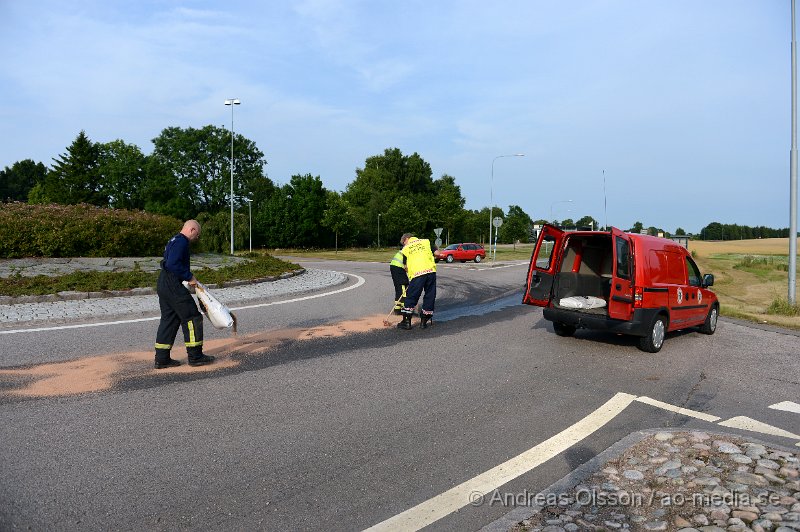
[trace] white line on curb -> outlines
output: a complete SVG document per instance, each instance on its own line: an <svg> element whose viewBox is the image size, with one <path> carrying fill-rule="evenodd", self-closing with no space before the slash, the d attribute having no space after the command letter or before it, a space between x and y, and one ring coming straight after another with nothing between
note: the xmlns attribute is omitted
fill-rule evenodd
<svg viewBox="0 0 800 532"><path fill-rule="evenodd" d="M646 396L641 396L636 399L636 401L683 415L711 422L715 422L722 418L715 416L676 406L653 399Z"/></svg>
<svg viewBox="0 0 800 532"><path fill-rule="evenodd" d="M441 494L395 516L375 525L367 530L372 531L418 530L442 518L471 503L482 500L485 495L500 486L531 470L579 442L602 427L616 416L635 400L636 396L624 393L618 393L608 401L586 417L561 432L515 457Z"/></svg>
<svg viewBox="0 0 800 532"><path fill-rule="evenodd" d="M104 326L126 324L159 320L160 316L153 317L114 321L93 323L45 327L24 329L0 330L0 334L9 334L74 329ZM357 282L351 286L333 291L285 300L233 308L229 310L240 310L257 308L298 302L332 295L348 291L359 287L365 283L365 279L361 276L344 272L340 273L356 278Z"/></svg>
<svg viewBox="0 0 800 532"><path fill-rule="evenodd" d="M736 416L718 424L721 426L762 433L770 435L780 436L797 440L800 439L800 435L795 434L745 416Z"/></svg>

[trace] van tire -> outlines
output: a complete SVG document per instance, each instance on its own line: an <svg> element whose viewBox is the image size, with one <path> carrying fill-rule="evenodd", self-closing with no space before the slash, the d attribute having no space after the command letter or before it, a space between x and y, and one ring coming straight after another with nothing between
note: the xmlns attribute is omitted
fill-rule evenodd
<svg viewBox="0 0 800 532"><path fill-rule="evenodd" d="M653 321L649 329L649 333L646 337L641 337L639 341L639 348L645 352L656 353L660 350L663 345L667 328L667 319L663 314L659 314Z"/></svg>
<svg viewBox="0 0 800 532"><path fill-rule="evenodd" d="M474 260L475 263L480 263L482 259L483 258L479 255L476 255L475 259Z"/></svg>
<svg viewBox="0 0 800 532"><path fill-rule="evenodd" d="M454 260L452 255L447 255L446 259L445 259L447 263L452 263Z"/></svg>
<svg viewBox="0 0 800 532"><path fill-rule="evenodd" d="M567 325L563 323L557 322L553 322L553 326L555 334L562 337L571 337L575 332L576 328L573 326Z"/></svg>
<svg viewBox="0 0 800 532"><path fill-rule="evenodd" d="M710 310L703 325L699 329L700 332L704 334L710 335L714 334L717 325L718 317L719 310L717 305L712 305Z"/></svg>

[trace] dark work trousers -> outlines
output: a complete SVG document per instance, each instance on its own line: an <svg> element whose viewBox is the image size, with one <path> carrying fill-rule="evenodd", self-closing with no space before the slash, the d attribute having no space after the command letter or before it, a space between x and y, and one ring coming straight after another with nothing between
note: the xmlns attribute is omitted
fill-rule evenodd
<svg viewBox="0 0 800 532"><path fill-rule="evenodd" d="M408 286L409 282L405 269L395 266L390 266L390 271L395 291L395 304L394 308L399 311L404 305L404 289Z"/></svg>
<svg viewBox="0 0 800 532"><path fill-rule="evenodd" d="M194 299L178 277L162 268L157 283L157 291L161 313L161 317L157 333L155 348L155 359L162 362L170 359L170 350L175 339L179 328L183 329L184 339L189 361L203 357L203 318L198 309Z"/></svg>
<svg viewBox="0 0 800 532"><path fill-rule="evenodd" d="M415 277L410 280L406 295L403 313L408 314L412 313L422 293L424 292L421 310L422 314L432 315L434 310L434 306L436 294L436 272Z"/></svg>

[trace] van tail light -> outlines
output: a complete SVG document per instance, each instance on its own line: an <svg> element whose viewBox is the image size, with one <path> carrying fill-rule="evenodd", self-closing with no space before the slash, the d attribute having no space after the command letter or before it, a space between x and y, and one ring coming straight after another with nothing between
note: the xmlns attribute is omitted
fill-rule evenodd
<svg viewBox="0 0 800 532"><path fill-rule="evenodd" d="M642 307L643 297L643 288L641 287L635 287L634 292L634 308L640 308Z"/></svg>

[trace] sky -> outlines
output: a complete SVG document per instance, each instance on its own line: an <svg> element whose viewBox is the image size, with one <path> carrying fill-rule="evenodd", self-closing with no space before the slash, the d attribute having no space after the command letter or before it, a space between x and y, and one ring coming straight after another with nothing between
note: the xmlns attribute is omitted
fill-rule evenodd
<svg viewBox="0 0 800 532"><path fill-rule="evenodd" d="M637 221L669 231L697 232L710 221L788 228L791 132L791 0L435 0L287 0L214 2L169 0L0 0L0 47L4 52L0 77L0 168L28 158L51 166L83 129L95 143L121 139L151 154L152 140L166 127L199 128L209 124L230 128L255 142L267 160L266 175L283 185L295 174L319 176L326 188L343 192L367 158L397 147L407 156L415 152L431 165L434 179L453 175L469 208L518 205L534 219L593 218L626 229ZM225 98L240 98L240 107L224 106Z"/></svg>

